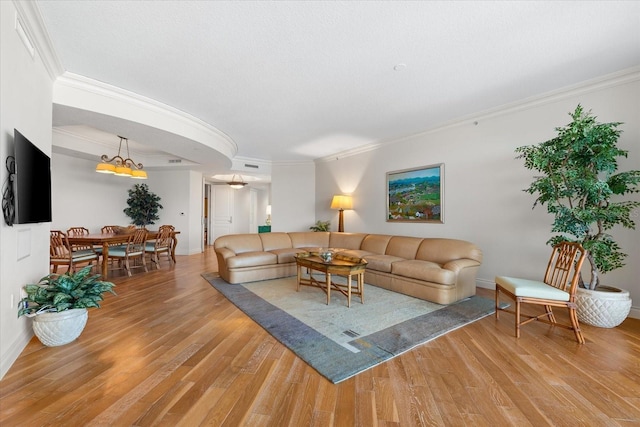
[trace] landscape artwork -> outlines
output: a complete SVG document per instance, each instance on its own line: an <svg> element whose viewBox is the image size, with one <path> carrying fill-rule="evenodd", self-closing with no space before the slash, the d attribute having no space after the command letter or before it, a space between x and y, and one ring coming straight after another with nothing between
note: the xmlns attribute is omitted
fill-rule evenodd
<svg viewBox="0 0 640 427"><path fill-rule="evenodd" d="M426 222L443 223L443 197L444 163L417 168L391 172L386 173L387 191L387 221L418 222Z"/></svg>

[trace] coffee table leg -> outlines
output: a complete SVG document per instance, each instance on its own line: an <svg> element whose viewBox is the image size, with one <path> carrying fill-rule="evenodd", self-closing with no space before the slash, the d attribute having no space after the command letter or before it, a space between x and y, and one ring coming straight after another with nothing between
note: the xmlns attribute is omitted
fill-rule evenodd
<svg viewBox="0 0 640 427"><path fill-rule="evenodd" d="M364 303L364 285L363 287L364 281L364 274L363 272L358 274L358 286L360 294L361 302L363 305Z"/></svg>
<svg viewBox="0 0 640 427"><path fill-rule="evenodd" d="M350 309L351 297L351 280L352 276L349 274L347 277L347 296L348 306Z"/></svg>
<svg viewBox="0 0 640 427"><path fill-rule="evenodd" d="M297 267L297 293L300 289L301 283L301 267L299 264Z"/></svg>
<svg viewBox="0 0 640 427"><path fill-rule="evenodd" d="M330 300L331 284L331 273L327 272L325 277L326 283L327 304L328 305L330 304Z"/></svg>

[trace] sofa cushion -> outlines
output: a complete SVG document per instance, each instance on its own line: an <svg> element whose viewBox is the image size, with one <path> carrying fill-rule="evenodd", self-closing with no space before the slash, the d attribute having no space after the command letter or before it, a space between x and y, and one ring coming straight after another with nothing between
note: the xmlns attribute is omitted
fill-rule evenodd
<svg viewBox="0 0 640 427"><path fill-rule="evenodd" d="M400 276L412 278L419 280L446 285L455 285L457 275L454 271L443 269L437 264L432 262L420 260L401 260L403 261L394 262L392 266L391 273Z"/></svg>
<svg viewBox="0 0 640 427"><path fill-rule="evenodd" d="M360 249L363 240L367 234L361 233L354 233L334 232L330 234L329 247L339 249L352 249L356 250Z"/></svg>
<svg viewBox="0 0 640 427"><path fill-rule="evenodd" d="M364 238L360 248L362 250L377 254L385 254L387 246L389 241L392 237L391 235L369 234Z"/></svg>
<svg viewBox="0 0 640 427"><path fill-rule="evenodd" d="M343 249L345 250L340 250L339 253L348 256L356 258L367 258L372 255L379 255L372 252L367 251L363 250L353 249Z"/></svg>
<svg viewBox="0 0 640 427"><path fill-rule="evenodd" d="M269 252L258 251L254 252L247 252L241 253L227 259L226 258L227 267L231 269L236 268L251 267L264 265L277 264L278 258L276 254Z"/></svg>
<svg viewBox="0 0 640 427"><path fill-rule="evenodd" d="M329 248L329 240L330 232L292 232L288 233L291 239L292 247L297 248Z"/></svg>
<svg viewBox="0 0 640 427"><path fill-rule="evenodd" d="M389 273L392 272L392 264L399 261L405 260L402 258L389 255L381 255L375 254L366 256L364 258L368 263L366 268L372 270L380 271Z"/></svg>
<svg viewBox="0 0 640 427"><path fill-rule="evenodd" d="M262 249L265 251L273 251L271 250L276 249L293 248L292 243L288 233L280 232L274 232L272 233L260 233L259 236L262 242Z"/></svg>
<svg viewBox="0 0 640 427"><path fill-rule="evenodd" d="M483 258L481 250L473 243L461 240L442 238L424 238L416 254L415 259L432 261L440 264L444 264L450 261L458 259L471 259L481 263Z"/></svg>
<svg viewBox="0 0 640 427"><path fill-rule="evenodd" d="M277 264L291 263L295 262L295 255L298 253L305 253L306 251L301 248L284 248L280 249L273 249L269 251L277 256Z"/></svg>
<svg viewBox="0 0 640 427"><path fill-rule="evenodd" d="M422 242L423 238L400 236L393 236L390 240L386 248L385 254L399 257L405 259L411 260L415 259L418 248Z"/></svg>

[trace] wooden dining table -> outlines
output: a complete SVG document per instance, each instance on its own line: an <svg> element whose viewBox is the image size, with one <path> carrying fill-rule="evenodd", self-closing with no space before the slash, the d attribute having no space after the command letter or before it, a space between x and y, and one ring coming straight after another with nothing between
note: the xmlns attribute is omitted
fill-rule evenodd
<svg viewBox="0 0 640 427"><path fill-rule="evenodd" d="M102 265L102 276L106 279L108 272L108 259L109 247L110 245L127 243L131 234L129 233L122 234L110 233L98 233L94 234L90 234L69 236L67 237L70 244L83 245L102 245L102 256L103 260ZM177 235L181 233L178 231L172 231L171 238L172 238L171 253L171 257L174 263L176 262L175 251L177 244ZM157 239L159 231L147 231L147 241Z"/></svg>

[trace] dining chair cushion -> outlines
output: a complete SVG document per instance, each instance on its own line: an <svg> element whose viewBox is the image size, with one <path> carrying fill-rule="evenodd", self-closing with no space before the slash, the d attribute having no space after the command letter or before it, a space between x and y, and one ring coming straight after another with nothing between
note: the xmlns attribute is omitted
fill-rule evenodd
<svg viewBox="0 0 640 427"><path fill-rule="evenodd" d="M126 244L118 243L118 244L111 245L113 244L109 244L109 253L111 254L112 251L119 248L123 249L126 248ZM98 254L102 254L103 250L103 248L101 247L96 247L95 250Z"/></svg>
<svg viewBox="0 0 640 427"><path fill-rule="evenodd" d="M93 259L97 259L97 255L94 253L88 253L84 254L73 254L72 257L73 262L77 262L89 260Z"/></svg>
<svg viewBox="0 0 640 427"><path fill-rule="evenodd" d="M154 252L156 249L156 247L155 242L146 242L145 249L145 251L150 252ZM157 249L157 250L158 252L167 251L169 250L169 247L165 246L159 246Z"/></svg>
<svg viewBox="0 0 640 427"><path fill-rule="evenodd" d="M544 299L548 299L560 301L569 301L570 297L569 293L549 285L543 282L532 280L502 276L499 276L494 279L496 283L509 292L518 297L530 297Z"/></svg>
<svg viewBox="0 0 640 427"><path fill-rule="evenodd" d="M73 251L72 253L74 258L77 256L91 255L95 255L96 253L97 252L92 249L80 249L82 250Z"/></svg>
<svg viewBox="0 0 640 427"><path fill-rule="evenodd" d="M126 247L121 247L123 248L110 248L109 251L109 256L118 257L125 257L127 256ZM129 252L128 255L129 257L141 255L144 251L136 251L132 252Z"/></svg>

